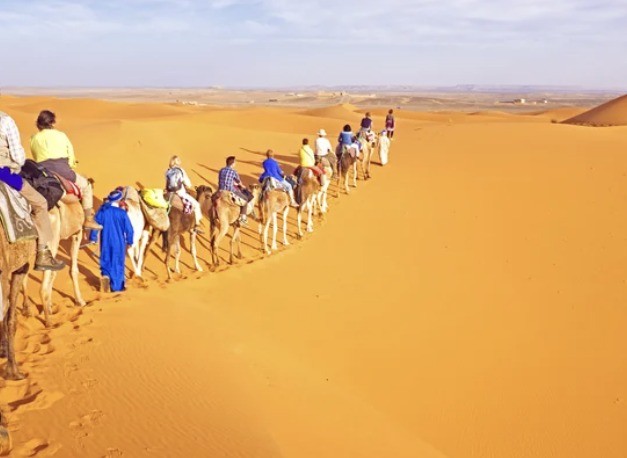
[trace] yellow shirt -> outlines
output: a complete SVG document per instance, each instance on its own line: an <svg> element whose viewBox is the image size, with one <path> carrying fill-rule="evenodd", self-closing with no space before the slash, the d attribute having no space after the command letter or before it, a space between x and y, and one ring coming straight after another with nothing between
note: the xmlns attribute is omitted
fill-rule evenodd
<svg viewBox="0 0 627 458"><path fill-rule="evenodd" d="M73 170L76 166L76 161L72 144L66 134L56 129L43 129L31 137L31 151L34 159L37 163L50 159L67 158L69 165Z"/></svg>
<svg viewBox="0 0 627 458"><path fill-rule="evenodd" d="M300 163L300 167L315 167L315 158L314 153L312 149L309 145L303 145L299 151Z"/></svg>

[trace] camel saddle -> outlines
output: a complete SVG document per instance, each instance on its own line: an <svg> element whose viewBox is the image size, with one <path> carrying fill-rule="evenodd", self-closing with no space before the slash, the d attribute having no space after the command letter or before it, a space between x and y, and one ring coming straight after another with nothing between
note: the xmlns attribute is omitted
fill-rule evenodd
<svg viewBox="0 0 627 458"><path fill-rule="evenodd" d="M0 219L9 243L15 243L19 241L36 239L38 235L30 214L31 212L30 206L26 200L14 189L0 181Z"/></svg>
<svg viewBox="0 0 627 458"><path fill-rule="evenodd" d="M54 172L50 172L59 182L63 188L66 194L62 200L67 203L76 201L82 199L82 194L80 188L73 182L69 180Z"/></svg>
<svg viewBox="0 0 627 458"><path fill-rule="evenodd" d="M139 204L142 211L146 220L151 226L159 231L164 232L168 230L170 226L170 223L167 208L162 208L150 206L143 198L139 198Z"/></svg>

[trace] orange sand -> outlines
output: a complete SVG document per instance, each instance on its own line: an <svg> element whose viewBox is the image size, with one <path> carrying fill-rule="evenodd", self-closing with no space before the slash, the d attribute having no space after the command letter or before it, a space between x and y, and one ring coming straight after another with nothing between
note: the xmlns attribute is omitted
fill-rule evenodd
<svg viewBox="0 0 627 458"><path fill-rule="evenodd" d="M562 122L569 124L596 126L627 126L627 95L624 95L564 121Z"/></svg>
<svg viewBox="0 0 627 458"><path fill-rule="evenodd" d="M254 224L243 232L245 261L201 275L190 270L190 254L183 252L184 278L167 284L159 250L150 253L144 282L133 280L127 293L100 298L96 289L97 261L90 248L81 253L82 288L91 305L81 310L71 306L69 276L63 271L56 285L56 328L46 332L38 318L21 319L18 338L19 362L29 376L24 382L0 382L0 408L7 414L16 456L98 457L106 456L255 457L623 457L627 455L626 268L627 254L627 128L591 129L551 123L548 116L516 116L497 113L413 113L398 111L398 130L388 167L375 166L371 182L360 181L354 193L331 200L331 212L324 221L316 221L315 233L270 257L262 256ZM59 125L74 142L82 171L94 176L99 197L118 184L161 186L169 155L178 152L195 183L213 183L226 155L237 154L244 179L250 183L258 174L265 149L272 147L288 170L293 166L300 138L323 128L335 134L346 120L355 123L361 115L348 105L319 110L241 109L1 97L0 107L15 117L25 138L31 133L38 109L58 109ZM200 257L209 262L206 238L201 238ZM37 302L37 273L29 295ZM384 112L375 112L375 126L382 126Z"/></svg>

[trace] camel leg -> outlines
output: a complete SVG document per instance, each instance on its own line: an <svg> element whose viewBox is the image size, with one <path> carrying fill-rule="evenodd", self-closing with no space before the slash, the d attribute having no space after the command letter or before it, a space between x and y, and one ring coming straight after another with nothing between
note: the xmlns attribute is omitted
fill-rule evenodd
<svg viewBox="0 0 627 458"><path fill-rule="evenodd" d="M180 267L181 243L181 237L179 234L176 238L174 245L175 267L174 271L178 274L182 273L181 272Z"/></svg>
<svg viewBox="0 0 627 458"><path fill-rule="evenodd" d="M197 254L196 239L197 235L196 232L191 232L190 235L190 249L194 262L195 267L197 271L202 272L203 272L203 270L197 259Z"/></svg>
<svg viewBox="0 0 627 458"><path fill-rule="evenodd" d="M237 235L236 239L237 245L237 257L240 259L244 258L243 257L241 249L241 229L239 228L237 228Z"/></svg>
<svg viewBox="0 0 627 458"><path fill-rule="evenodd" d="M136 260L135 252L138 251L138 247L134 246L129 246L131 247L127 247L127 253L128 257L130 260L132 269L134 276L137 276L137 272L138 268Z"/></svg>
<svg viewBox="0 0 627 458"><path fill-rule="evenodd" d="M262 240L262 247L263 251L267 254L271 254L271 252L269 248L268 247L268 233L271 221L270 222L270 218L268 218L264 225L263 229Z"/></svg>
<svg viewBox="0 0 627 458"><path fill-rule="evenodd" d="M137 263L137 268L136 274L139 278L142 276L143 268L144 261L148 244L150 237L149 231L144 230L138 242L139 244L139 251Z"/></svg>
<svg viewBox="0 0 627 458"><path fill-rule="evenodd" d="M8 307L7 298L5 298L2 283L0 280L0 358L5 358L7 353L7 333L6 326L5 305Z"/></svg>
<svg viewBox="0 0 627 458"><path fill-rule="evenodd" d="M351 168L347 169L345 176L343 177L344 181L344 185L346 194L349 194L350 192L348 183L349 181L349 177L350 169Z"/></svg>
<svg viewBox="0 0 627 458"><path fill-rule="evenodd" d="M286 208L283 213L282 217L283 225L283 245L288 247L289 243L289 242L287 238L287 219L289 211L289 207L286 207Z"/></svg>
<svg viewBox="0 0 627 458"><path fill-rule="evenodd" d="M301 228L302 220L302 206L298 208L297 216L298 236L301 237L303 237L302 226Z"/></svg>
<svg viewBox="0 0 627 458"><path fill-rule="evenodd" d="M44 314L46 327L49 327L51 323L50 319L52 303L52 286L54 282L54 278L56 277L56 272L48 271L43 272L42 284L41 282L40 293Z"/></svg>
<svg viewBox="0 0 627 458"><path fill-rule="evenodd" d="M82 238L83 232L81 229L77 234L73 235L71 239L71 265L70 274L73 284L75 300L75 304L82 307L86 305L86 303L83 299L80 290L79 279L78 258L80 246L80 242Z"/></svg>
<svg viewBox="0 0 627 458"><path fill-rule="evenodd" d="M212 249L214 260L214 265L220 265L219 252L219 246L222 239L224 238L228 231L229 227L228 223L226 224L221 224L219 228L220 229L216 229L216 236L214 237L214 241L212 245ZM233 257L232 242L231 244L231 256L230 263L233 264Z"/></svg>
<svg viewBox="0 0 627 458"><path fill-rule="evenodd" d="M170 259L171 253L172 243L168 243L168 244L165 255L165 262L168 280L172 280L172 273L170 267ZM167 234L166 237L169 237L169 234Z"/></svg>
<svg viewBox="0 0 627 458"><path fill-rule="evenodd" d="M357 178L358 172L357 167L357 163L356 161L353 165L353 187L357 187Z"/></svg>
<svg viewBox="0 0 627 458"><path fill-rule="evenodd" d="M237 237L239 232L239 228L238 227L234 227L234 231L230 242L230 264L234 264L234 251L236 240Z"/></svg>
<svg viewBox="0 0 627 458"><path fill-rule="evenodd" d="M24 374L20 372L15 359L15 348L14 344L17 324L16 311L17 299L24 276L27 272L26 265L21 272L17 272L12 275L9 294L9 305L6 318L5 316L6 323L4 331L7 344L7 362L5 370L5 379L10 380L20 380L25 378Z"/></svg>
<svg viewBox="0 0 627 458"><path fill-rule="evenodd" d="M273 235L272 246L272 250L277 250L278 248L276 241L277 237L278 227L278 217L277 212L273 212L272 217Z"/></svg>
<svg viewBox="0 0 627 458"><path fill-rule="evenodd" d="M25 317L29 317L32 315L31 308L27 293L28 277L28 275L24 275L24 277L22 283L22 294L23 298L22 315ZM0 288L0 294L1 292L1 286Z"/></svg>
<svg viewBox="0 0 627 458"><path fill-rule="evenodd" d="M310 202L308 210L307 232L313 232L313 211L316 203L315 200L315 196L311 202Z"/></svg>

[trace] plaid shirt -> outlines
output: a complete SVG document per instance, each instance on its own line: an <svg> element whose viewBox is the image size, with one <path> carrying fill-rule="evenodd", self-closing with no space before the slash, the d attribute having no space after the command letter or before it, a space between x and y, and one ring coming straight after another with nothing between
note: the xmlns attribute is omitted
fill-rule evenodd
<svg viewBox="0 0 627 458"><path fill-rule="evenodd" d="M219 190L235 191L235 184L240 184L241 182L240 178L237 172L232 168L227 166L223 168L219 171Z"/></svg>
<svg viewBox="0 0 627 458"><path fill-rule="evenodd" d="M25 161L25 153L21 143L19 131L15 122L10 116L0 112L0 131L6 136L9 148L11 159L21 167Z"/></svg>

